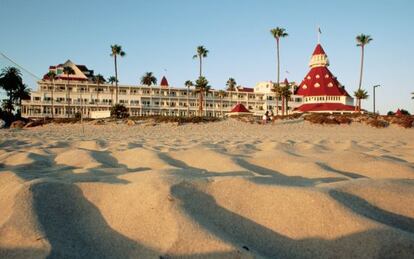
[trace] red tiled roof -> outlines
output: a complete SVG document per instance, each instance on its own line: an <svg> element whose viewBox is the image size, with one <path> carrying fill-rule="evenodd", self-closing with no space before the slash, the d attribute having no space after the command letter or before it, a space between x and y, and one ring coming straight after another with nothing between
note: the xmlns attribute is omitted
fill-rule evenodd
<svg viewBox="0 0 414 259"><path fill-rule="evenodd" d="M242 104L240 103L238 104L232 109L230 113L250 113L250 111Z"/></svg>
<svg viewBox="0 0 414 259"><path fill-rule="evenodd" d="M239 91L240 92L254 92L254 88L241 87L236 89Z"/></svg>
<svg viewBox="0 0 414 259"><path fill-rule="evenodd" d="M311 103L309 104L304 104L294 109L297 111L306 112L310 112L315 111L313 112L332 111L355 111L355 106L342 104L343 103Z"/></svg>
<svg viewBox="0 0 414 259"><path fill-rule="evenodd" d="M169 85L167 80L165 76L164 75L160 83L161 86L167 86L168 88Z"/></svg>
<svg viewBox="0 0 414 259"><path fill-rule="evenodd" d="M398 116L399 116L403 115L400 109L397 109L396 113L394 114Z"/></svg>

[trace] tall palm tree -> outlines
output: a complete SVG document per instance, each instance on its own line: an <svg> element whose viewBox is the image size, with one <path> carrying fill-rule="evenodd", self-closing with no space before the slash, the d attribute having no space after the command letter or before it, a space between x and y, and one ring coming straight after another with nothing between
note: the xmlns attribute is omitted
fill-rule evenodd
<svg viewBox="0 0 414 259"><path fill-rule="evenodd" d="M193 82L190 80L187 80L185 83L186 88L187 86L187 117L189 117L189 91L190 87L194 86Z"/></svg>
<svg viewBox="0 0 414 259"><path fill-rule="evenodd" d="M373 39L372 38L370 35L361 34L357 36L356 35L357 46L360 47L361 47L361 59L360 74L360 78L359 83L358 90L360 90L362 85L363 69L364 59L364 55L365 45L369 44Z"/></svg>
<svg viewBox="0 0 414 259"><path fill-rule="evenodd" d="M362 89L358 89L358 90L354 92L354 96L356 97L357 101L357 109L360 113L361 109L361 100L367 99L369 96L366 90Z"/></svg>
<svg viewBox="0 0 414 259"><path fill-rule="evenodd" d="M63 69L63 73L65 74L67 78L66 91L66 98L68 107L67 107L70 112L70 102L69 97L70 99L69 87L70 75L76 74L72 67L66 66ZM69 114L66 115L68 115L69 118ZM65 112L67 113L67 111Z"/></svg>
<svg viewBox="0 0 414 259"><path fill-rule="evenodd" d="M219 90L218 94L220 99L220 113L222 117L224 116L223 113L223 99L226 94L227 93L223 90Z"/></svg>
<svg viewBox="0 0 414 259"><path fill-rule="evenodd" d="M111 76L108 78L108 82L112 85L110 86L113 86L114 83L118 81L117 80L115 76ZM111 87L110 91L111 95L111 101L113 104L113 88Z"/></svg>
<svg viewBox="0 0 414 259"><path fill-rule="evenodd" d="M209 92L211 87L210 86L208 81L205 77L201 76L196 80L195 86L197 94L198 92L199 94L199 116L202 116L203 112L203 101L204 93L208 93Z"/></svg>
<svg viewBox="0 0 414 259"><path fill-rule="evenodd" d="M93 77L93 81L96 85L97 83L97 97L99 103L99 98L100 84L102 84L106 82L106 81L103 75L99 74L98 74ZM98 107L98 102L97 105Z"/></svg>
<svg viewBox="0 0 414 259"><path fill-rule="evenodd" d="M56 73L52 71L49 71L47 75L47 77L52 83L51 100L52 116L52 120L54 117L54 87L55 89L54 81L56 78Z"/></svg>
<svg viewBox="0 0 414 259"><path fill-rule="evenodd" d="M281 95L282 88L281 87L278 83L274 83L272 86L271 91L274 92L274 96L276 103L276 115L278 115L279 109L279 98Z"/></svg>
<svg viewBox="0 0 414 259"><path fill-rule="evenodd" d="M123 48L119 45L115 44L116 45L111 45L111 52L110 56L113 56L114 58L115 75L116 93L116 100L115 104L119 103L118 102L118 78L117 61L117 56L123 57L127 54L121 49Z"/></svg>
<svg viewBox="0 0 414 259"><path fill-rule="evenodd" d="M202 75L202 62L203 58L206 58L209 52L204 46L198 46L196 50L196 54L193 56L193 60L194 59L198 58L199 60L199 77L203 76Z"/></svg>
<svg viewBox="0 0 414 259"><path fill-rule="evenodd" d="M272 35L276 40L277 50L277 80L276 82L279 86L280 78L280 56L279 52L280 46L280 39L288 36L288 34L284 28L277 27L275 28L270 30L270 31Z"/></svg>

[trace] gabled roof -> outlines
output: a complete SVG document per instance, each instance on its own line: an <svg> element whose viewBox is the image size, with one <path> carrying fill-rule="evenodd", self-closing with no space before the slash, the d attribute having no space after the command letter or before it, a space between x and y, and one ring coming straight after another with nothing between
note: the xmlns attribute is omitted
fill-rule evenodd
<svg viewBox="0 0 414 259"><path fill-rule="evenodd" d="M251 88L239 86L240 87L238 87L235 89L239 92L254 92L254 88Z"/></svg>

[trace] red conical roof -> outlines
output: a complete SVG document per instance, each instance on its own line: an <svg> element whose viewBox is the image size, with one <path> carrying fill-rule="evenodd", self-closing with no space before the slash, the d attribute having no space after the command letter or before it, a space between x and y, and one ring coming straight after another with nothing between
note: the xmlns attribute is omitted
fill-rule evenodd
<svg viewBox="0 0 414 259"><path fill-rule="evenodd" d="M165 76L164 75L160 83L160 86L164 86L168 87L169 85L167 80Z"/></svg>
<svg viewBox="0 0 414 259"><path fill-rule="evenodd" d="M327 67L328 63L319 63L315 66L311 66L311 69L300 84L296 93L297 95L308 96L350 96L346 91L341 85L337 79L330 71ZM313 55L326 55L321 45L319 43L315 49Z"/></svg>
<svg viewBox="0 0 414 259"><path fill-rule="evenodd" d="M250 111L242 104L240 103L236 105L231 111L231 113L250 113Z"/></svg>
<svg viewBox="0 0 414 259"><path fill-rule="evenodd" d="M322 44L317 44L317 45L312 55L326 55L325 51L324 50L321 45Z"/></svg>
<svg viewBox="0 0 414 259"><path fill-rule="evenodd" d="M399 116L403 115L400 109L397 109L396 113L394 114L398 116Z"/></svg>

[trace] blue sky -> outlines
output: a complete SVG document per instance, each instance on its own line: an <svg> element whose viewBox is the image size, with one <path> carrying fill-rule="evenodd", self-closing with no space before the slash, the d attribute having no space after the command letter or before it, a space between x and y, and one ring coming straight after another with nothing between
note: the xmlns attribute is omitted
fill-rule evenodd
<svg viewBox="0 0 414 259"><path fill-rule="evenodd" d="M180 87L188 79L194 80L198 73L198 62L192 59L196 46L203 45L211 52L205 62L204 73L214 88L224 88L226 80L233 76L240 85L252 87L259 81L276 80L275 43L268 30L277 26L286 28L289 36L281 42L281 78L287 77L291 81L300 82L307 73L310 56L317 42L316 27L320 26L322 31L321 42L331 61L330 69L350 93L357 88L359 74L360 51L355 44L355 35L362 33L371 35L374 40L367 46L363 85L372 97L372 85L381 84L377 91L377 106L381 112L403 108L413 111L414 103L409 96L414 90L413 62L414 58L413 12L414 0L386 1L339 1L317 0L313 1L215 0L91 1L73 0L69 1L48 1L0 0L0 27L2 34L0 41L0 50L40 77L46 73L49 65L54 65L70 59L76 63L85 65L106 77L113 75L113 59L109 56L111 44L121 44L127 54L119 63L119 77L122 84L137 84L143 73L151 70L159 79L165 74L172 85ZM31 88L36 89L35 80L24 72L24 80ZM363 105L368 109L372 109L372 100L370 97ZM10 65L5 59L0 58L0 68Z"/></svg>

